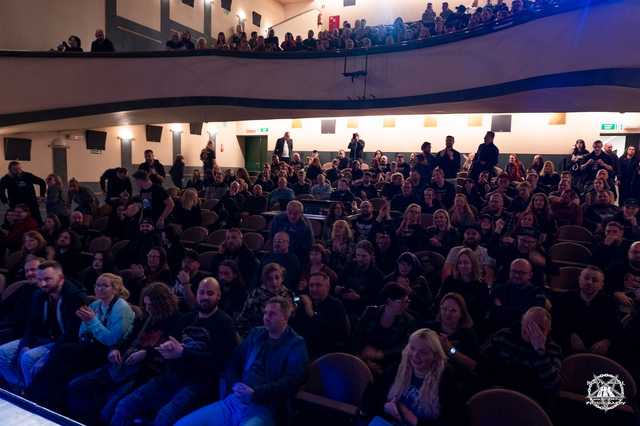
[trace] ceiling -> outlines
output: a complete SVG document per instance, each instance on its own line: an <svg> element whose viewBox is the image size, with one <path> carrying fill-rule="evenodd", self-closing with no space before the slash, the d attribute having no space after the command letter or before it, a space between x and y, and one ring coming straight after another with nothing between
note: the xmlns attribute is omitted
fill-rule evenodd
<svg viewBox="0 0 640 426"><path fill-rule="evenodd" d="M640 111L640 89L624 87L590 86L573 88L556 88L521 92L509 95L491 98L442 104L419 105L395 108L328 110L282 109L227 106L223 105L144 109L118 112L0 127L0 135L50 131L75 130L139 124L163 123L214 122L273 119L383 115L473 113L582 112L629 112Z"/></svg>

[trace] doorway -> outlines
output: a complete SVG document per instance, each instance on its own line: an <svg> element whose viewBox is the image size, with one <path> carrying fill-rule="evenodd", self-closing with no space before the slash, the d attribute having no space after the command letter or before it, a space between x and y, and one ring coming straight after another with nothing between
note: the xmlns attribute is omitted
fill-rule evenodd
<svg viewBox="0 0 640 426"><path fill-rule="evenodd" d="M62 182L66 184L68 179L67 156L67 148L60 147L52 147L53 163L53 173L61 178Z"/></svg>
<svg viewBox="0 0 640 426"><path fill-rule="evenodd" d="M268 136L238 136L239 143L243 152L245 160L245 167L248 172L261 173L263 166L268 160L268 152L267 150Z"/></svg>

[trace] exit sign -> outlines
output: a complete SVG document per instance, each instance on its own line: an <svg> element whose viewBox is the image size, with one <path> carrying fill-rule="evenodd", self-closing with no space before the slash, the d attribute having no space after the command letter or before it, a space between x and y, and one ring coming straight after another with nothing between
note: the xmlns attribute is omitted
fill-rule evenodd
<svg viewBox="0 0 640 426"><path fill-rule="evenodd" d="M614 123L602 123L601 126L601 130L606 131L611 131L616 130L618 129L618 125Z"/></svg>
<svg viewBox="0 0 640 426"><path fill-rule="evenodd" d="M261 128L260 127L259 132L266 133L269 131L269 128Z"/></svg>

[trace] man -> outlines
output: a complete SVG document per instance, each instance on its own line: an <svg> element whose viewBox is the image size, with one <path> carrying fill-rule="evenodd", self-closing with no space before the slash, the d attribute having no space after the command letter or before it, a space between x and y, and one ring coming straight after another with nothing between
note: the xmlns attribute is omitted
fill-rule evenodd
<svg viewBox="0 0 640 426"><path fill-rule="evenodd" d="M400 194L394 196L390 203L391 210L400 212L404 213L407 207L411 204L416 203L416 198L413 191L413 186L410 180L405 180L402 186L402 189Z"/></svg>
<svg viewBox="0 0 640 426"><path fill-rule="evenodd" d="M613 145L609 142L605 144L604 145L604 153L608 155L613 161L613 163L614 175L617 170L617 168L616 167L618 163L619 159L618 155L616 153L613 149Z"/></svg>
<svg viewBox="0 0 640 426"><path fill-rule="evenodd" d="M299 281L301 270L301 266L300 257L290 252L290 237L288 233L284 231L280 231L274 234L272 252L264 256L262 260L262 267L270 263L276 263L282 266L285 271L285 283L286 287L293 291L296 289Z"/></svg>
<svg viewBox="0 0 640 426"><path fill-rule="evenodd" d="M545 282L545 276L548 272L552 272L552 266L547 260L544 250L541 246L539 232L529 228L522 228L512 237L503 237L499 244L494 243L489 245L489 254L496 259L496 269L498 282L504 282L508 279L509 273L509 266L514 259L521 258L527 259L533 268L531 281L534 285L542 287Z"/></svg>
<svg viewBox="0 0 640 426"><path fill-rule="evenodd" d="M300 154L296 152L297 153L293 153L292 159L290 165L295 168L293 169L299 170L305 167L301 160Z"/></svg>
<svg viewBox="0 0 640 426"><path fill-rule="evenodd" d="M203 164L203 173L206 173L207 170L212 170L214 166L216 157L216 153L214 145L212 140L209 140L205 148L203 148L200 154L200 158Z"/></svg>
<svg viewBox="0 0 640 426"><path fill-rule="evenodd" d="M137 231L126 246L115 259L119 269L124 269L128 268L133 264L144 264L149 251L154 247L162 245L162 240L160 235L156 230L153 222L151 218L143 218L137 227Z"/></svg>
<svg viewBox="0 0 640 426"><path fill-rule="evenodd" d="M490 337L481 349L481 356L478 365L479 374L484 380L486 387L501 386L518 391L536 400L544 406L549 407L555 397L560 385L560 372L562 356L560 347L550 339L551 323L551 316L548 311L540 307L532 307L525 312L520 322L509 328L502 329Z"/></svg>
<svg viewBox="0 0 640 426"><path fill-rule="evenodd" d="M492 177L494 174L494 167L497 165L499 156L499 149L494 144L495 133L492 131L487 131L484 138L484 144L479 145L472 164L470 175L472 179L476 180L482 171L487 171Z"/></svg>
<svg viewBox="0 0 640 426"><path fill-rule="evenodd" d="M635 146L627 146L625 155L619 158L617 166L619 187L620 191L620 202L623 203L626 198L638 196L633 191L633 182L635 177L638 173L638 159L636 155L637 151Z"/></svg>
<svg viewBox="0 0 640 426"><path fill-rule="evenodd" d="M154 158L154 154L152 150L148 149L144 151L145 162L141 163L137 169L145 171L149 174L156 174L164 178L166 177L165 168L160 162L160 161Z"/></svg>
<svg viewBox="0 0 640 426"><path fill-rule="evenodd" d="M633 301L637 294L640 294L640 240L631 244L627 253L626 260L623 266L608 270L605 278L605 282L607 292L613 295L616 300L621 306L627 308L633 306Z"/></svg>
<svg viewBox="0 0 640 426"><path fill-rule="evenodd" d="M26 204L29 208L33 217L40 224L42 224L42 220L35 191L33 186L38 185L40 192L40 198L43 199L46 193L46 184L44 180L28 172L23 171L20 162L16 161L10 161L8 168L8 173L0 181L0 201L4 204L8 204L11 210L18 204Z"/></svg>
<svg viewBox="0 0 640 426"><path fill-rule="evenodd" d="M354 133L350 142L348 146L349 153L349 157L350 161L362 160L365 144L365 140L361 139L358 133Z"/></svg>
<svg viewBox="0 0 640 426"><path fill-rule="evenodd" d="M344 352L349 345L350 325L344 306L341 301L330 295L331 288L329 276L323 272L317 272L310 275L308 285L309 295L304 295L300 297L301 302L292 321L292 326L301 336L305 338L311 359L315 359L327 353Z"/></svg>
<svg viewBox="0 0 640 426"><path fill-rule="evenodd" d="M367 171L357 185L352 184L352 193L359 194L360 198L366 200L370 200L378 197L378 191L376 187L373 182L373 176L371 172Z"/></svg>
<svg viewBox="0 0 640 426"><path fill-rule="evenodd" d="M588 352L607 356L613 339L617 336L620 328L617 318L618 309L613 298L602 291L604 284L604 273L598 267L588 266L579 275L579 291L571 291L562 295L553 306L554 328L554 335L566 355L577 353Z"/></svg>
<svg viewBox="0 0 640 426"><path fill-rule="evenodd" d="M231 388L231 393L220 401L188 415L176 423L177 426L193 426L200 425L216 426L269 425L282 424L286 415L285 411L290 398L294 396L303 382L308 361L308 356L304 340L287 325L292 312L291 304L287 299L276 297L268 301L264 310L263 321L264 327L256 327L234 352L228 372L226 382Z"/></svg>
<svg viewBox="0 0 640 426"><path fill-rule="evenodd" d="M314 33L313 29L308 31L308 36L303 42L303 46L305 50L313 51L317 49L318 39L317 41L314 37Z"/></svg>
<svg viewBox="0 0 640 426"><path fill-rule="evenodd" d="M586 175L586 179L585 183L589 183L593 181L598 171L604 169L610 173L614 173L614 160L610 157L602 150L603 144L600 140L593 141L593 151L584 157L584 163L580 166L580 170Z"/></svg>
<svg viewBox="0 0 640 426"><path fill-rule="evenodd" d="M542 287L533 285L531 280L533 275L532 267L529 261L523 258L519 258L512 261L509 270L509 278L506 283L496 285L492 293L493 305L490 311L490 323L494 330L509 326L515 321L528 309L534 306L539 306L544 307L547 301Z"/></svg>
<svg viewBox="0 0 640 426"><path fill-rule="evenodd" d="M622 204L623 208L611 219L623 225L624 229L624 238L633 241L640 240L640 229L639 218L640 204L638 200L634 198L627 198Z"/></svg>
<svg viewBox="0 0 640 426"><path fill-rule="evenodd" d="M219 250L217 255L213 258L210 265L203 265L205 269L215 273L218 269L218 265L224 260L233 260L238 266L244 282L249 285L253 283L258 273L260 263L253 252L243 243L243 235L240 229L236 228L231 228L226 231L225 239Z"/></svg>
<svg viewBox="0 0 640 426"><path fill-rule="evenodd" d="M273 219L271 224L270 235L273 239L276 233L283 231L288 234L292 242L291 249L297 255L299 259L306 259L309 250L314 241L313 229L310 222L304 216L304 209L303 204L299 201L295 200L289 202L286 208L286 212L280 214Z"/></svg>
<svg viewBox="0 0 640 426"><path fill-rule="evenodd" d="M404 176L400 173L395 173L391 175L391 181L384 184L381 195L388 200L392 200L395 195L400 194L402 190L402 186L404 182Z"/></svg>
<svg viewBox="0 0 640 426"><path fill-rule="evenodd" d="M289 132L285 132L283 137L277 139L274 151L274 155L277 155L280 160L288 164L290 163L290 159L293 152L293 141L290 137Z"/></svg>
<svg viewBox="0 0 640 426"><path fill-rule="evenodd" d="M360 206L360 210L358 216L352 221L352 225L355 235L356 241L366 240L370 240L371 234L376 218L375 218L372 204L368 201L363 201Z"/></svg>
<svg viewBox="0 0 640 426"><path fill-rule="evenodd" d="M251 190L250 196L247 197L244 203L244 211L248 212L251 215L259 215L267 210L267 198L264 194L262 186L256 183Z"/></svg>
<svg viewBox="0 0 640 426"><path fill-rule="evenodd" d="M142 211L142 217L151 219L157 228L162 229L166 220L174 208L174 202L165 189L161 185L152 183L147 172L143 170L138 170L133 175L134 180L139 191L139 201Z"/></svg>
<svg viewBox="0 0 640 426"><path fill-rule="evenodd" d="M79 182L76 178L72 178L69 182L68 187L68 199L69 205L75 204L76 208L75 209L81 212L85 215L96 215L99 206L99 202L94 192L89 188L85 186L81 186Z"/></svg>
<svg viewBox="0 0 640 426"><path fill-rule="evenodd" d="M218 389L218 380L238 343L237 335L231 318L218 308L221 296L220 284L213 278L209 277L201 280L198 286L196 311L184 315L180 320L183 337L181 341L171 337L156 349L167 362L167 366L163 372L132 392L118 403L110 425L131 425L137 417L153 414L155 418L153 424L157 426L171 426L184 415L203 405L217 399L217 395L211 395L211 389Z"/></svg>
<svg viewBox="0 0 640 426"><path fill-rule="evenodd" d="M95 37L96 39L92 42L91 47L91 52L116 52L113 44L110 40L106 38L103 30L98 28L95 32Z"/></svg>
<svg viewBox="0 0 640 426"><path fill-rule="evenodd" d="M396 261L399 255L393 243L392 237L395 233L395 227L392 229L386 229L382 227L378 227L371 231L373 235L370 239L374 242L376 266L383 272L385 276L394 272L397 265Z"/></svg>
<svg viewBox="0 0 640 426"><path fill-rule="evenodd" d="M456 188L454 184L445 180L445 176L443 170L439 168L434 169L432 176L431 183L429 187L433 188L436 197L440 202L447 210L452 207L456 192Z"/></svg>
<svg viewBox="0 0 640 426"><path fill-rule="evenodd" d="M597 192L594 202L584 210L583 221L584 219L583 225L593 232L601 232L603 225L611 220L615 220L616 216L620 210L620 209L612 203L612 194L608 191Z"/></svg>
<svg viewBox="0 0 640 426"><path fill-rule="evenodd" d="M29 387L33 377L37 371L38 361L44 358L56 342L67 343L78 341L80 320L75 312L82 306L87 305L86 295L70 282L66 281L60 264L53 261L47 261L40 264L36 273L39 291L35 292L29 311L29 316L23 337L0 346L0 373L7 383L17 389L23 389Z"/></svg>
<svg viewBox="0 0 640 426"><path fill-rule="evenodd" d="M421 152L416 157L416 163L415 168L420 174L422 178L424 185L427 185L430 181L433 171L439 164L439 158L432 154L432 147L430 142L424 141L421 146Z"/></svg>
<svg viewBox="0 0 640 426"><path fill-rule="evenodd" d="M346 212L351 213L353 208L352 205L355 198L353 194L350 189L348 181L346 178L340 178L338 181L338 185L336 191L331 192L330 199L332 201L338 201L343 203L343 206Z"/></svg>
<svg viewBox="0 0 640 426"><path fill-rule="evenodd" d="M341 149L341 150L338 151L338 171L341 171L348 168L350 164L350 160L349 159L346 155L345 151Z"/></svg>
<svg viewBox="0 0 640 426"><path fill-rule="evenodd" d="M184 31L181 35L181 48L187 50L194 50L195 46L191 39L191 33L188 31Z"/></svg>
<svg viewBox="0 0 640 426"><path fill-rule="evenodd" d="M509 206L509 210L514 214L520 214L528 208L531 198L531 187L528 182L520 182L517 186L517 194L511 201Z"/></svg>
<svg viewBox="0 0 640 426"><path fill-rule="evenodd" d="M401 173L405 179L409 177L410 173L410 166L409 164L405 162L405 158L403 154L397 154L396 159L397 167L397 171Z"/></svg>
<svg viewBox="0 0 640 426"><path fill-rule="evenodd" d="M29 311L34 293L38 290L37 274L38 266L45 261L44 259L28 255L24 263L23 272L17 278L18 280L11 283L3 292L3 297L0 303L0 343L5 343L11 340L17 339L23 336L29 316Z"/></svg>
<svg viewBox="0 0 640 426"><path fill-rule="evenodd" d="M450 135L446 137L445 144L445 149L441 151L437 154L437 161L438 165L443 171L446 179L455 179L460 169L461 161L461 154L453 148L456 139Z"/></svg>
<svg viewBox="0 0 640 426"><path fill-rule="evenodd" d="M272 191L269 196L269 202L268 204L270 208L282 209L283 204L291 202L295 198L295 194L293 190L288 187L288 180L284 177L279 177L277 184L277 188Z"/></svg>
<svg viewBox="0 0 640 426"><path fill-rule="evenodd" d="M109 168L100 176L100 187L105 196L105 203L112 205L117 204L120 199L121 193L126 192L130 197L133 193L131 182L127 174L127 169L123 167Z"/></svg>
<svg viewBox="0 0 640 426"><path fill-rule="evenodd" d="M616 221L609 221L604 228L604 238L595 245L592 250L593 255L592 259L592 263L602 269L607 276L611 272L624 267L625 262L630 244L624 242L624 228L622 224Z"/></svg>
<svg viewBox="0 0 640 426"><path fill-rule="evenodd" d="M447 278L452 275L458 260L458 255L463 248L469 248L474 252L478 259L482 268L482 274L484 278L484 282L490 282L493 277L495 264L495 260L489 256L487 248L480 246L481 236L479 225L470 225L464 230L463 237L463 245L452 247L447 256L442 271L442 283Z"/></svg>
<svg viewBox="0 0 640 426"><path fill-rule="evenodd" d="M182 43L179 32L175 31L172 31L171 35L171 39L167 41L165 45L166 45L167 50L178 50L182 48Z"/></svg>
<svg viewBox="0 0 640 426"><path fill-rule="evenodd" d="M196 289L196 285L206 278L206 274L200 270L199 254L194 250L190 249L186 249L180 270L175 277L173 290L177 297L182 311L188 311L196 308L198 303L194 289Z"/></svg>
<svg viewBox="0 0 640 426"><path fill-rule="evenodd" d="M224 179L223 173L217 168L205 171L205 178L204 182L205 196L206 199L216 199L220 200L228 193L229 187Z"/></svg>

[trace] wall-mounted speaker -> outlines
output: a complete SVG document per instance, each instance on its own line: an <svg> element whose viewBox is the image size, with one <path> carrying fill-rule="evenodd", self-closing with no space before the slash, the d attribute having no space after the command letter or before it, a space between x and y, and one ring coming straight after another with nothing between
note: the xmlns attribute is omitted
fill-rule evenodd
<svg viewBox="0 0 640 426"><path fill-rule="evenodd" d="M336 124L336 120L334 119L327 119L325 120L321 120L321 134L335 134Z"/></svg>
<svg viewBox="0 0 640 426"><path fill-rule="evenodd" d="M149 142L155 142L160 143L162 134L163 127L159 126L147 125L146 128L146 140Z"/></svg>
<svg viewBox="0 0 640 426"><path fill-rule="evenodd" d="M231 8L232 0L221 0L221 4L220 2L222 8L230 12L231 10Z"/></svg>
<svg viewBox="0 0 640 426"><path fill-rule="evenodd" d="M32 139L13 138L9 137L4 139L4 150L5 160L10 161L31 161L31 149Z"/></svg>
<svg viewBox="0 0 640 426"><path fill-rule="evenodd" d="M203 123L201 122L199 123L190 123L190 134L193 135L201 135L202 133Z"/></svg>
<svg viewBox="0 0 640 426"><path fill-rule="evenodd" d="M493 115L492 117L491 130L494 132L511 132L511 127L512 115L508 114L503 115Z"/></svg>
<svg viewBox="0 0 640 426"><path fill-rule="evenodd" d="M188 6L193 7L194 7L194 1L196 0L182 0L182 3Z"/></svg>

